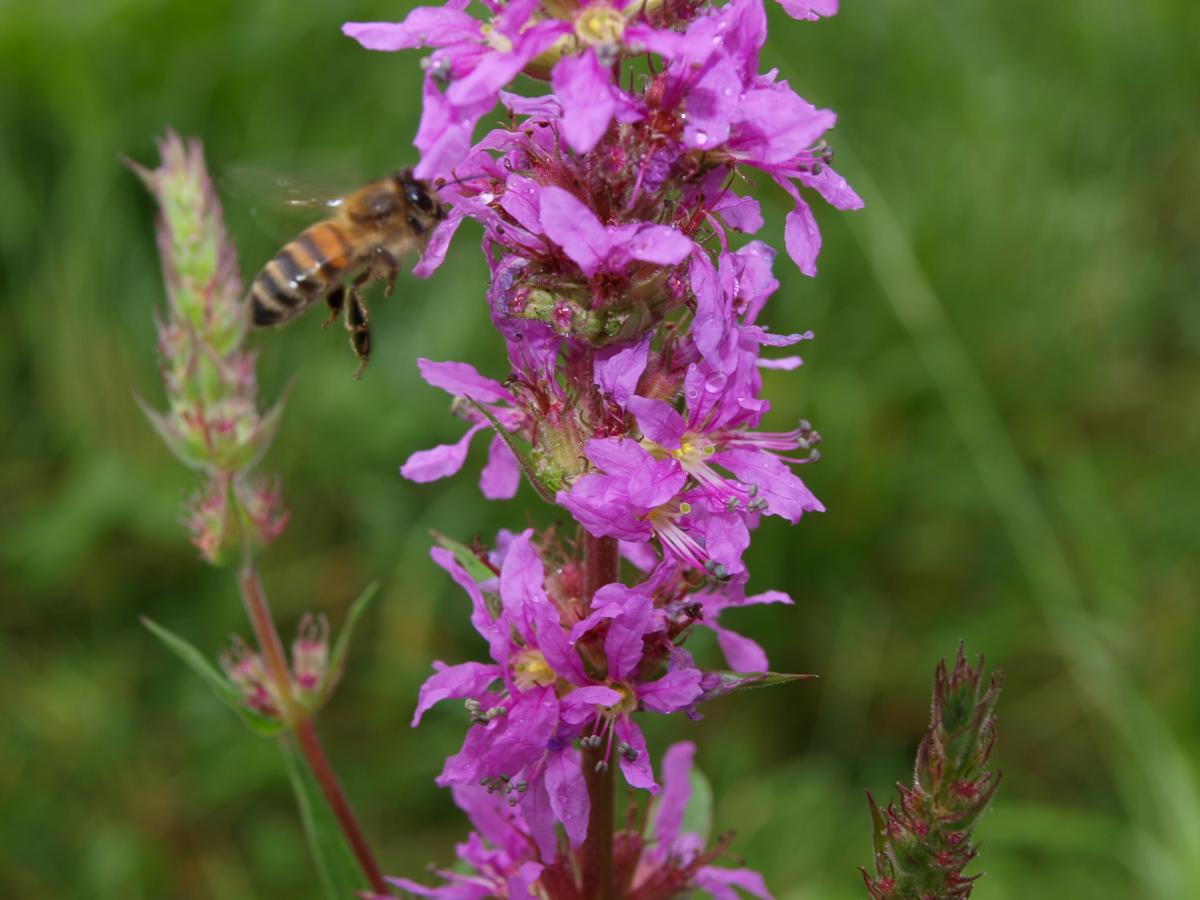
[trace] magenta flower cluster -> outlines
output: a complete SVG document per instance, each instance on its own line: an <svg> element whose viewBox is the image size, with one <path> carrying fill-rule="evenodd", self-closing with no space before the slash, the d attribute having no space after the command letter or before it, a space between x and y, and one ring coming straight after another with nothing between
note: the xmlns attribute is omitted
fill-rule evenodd
<svg viewBox="0 0 1200 900"><path fill-rule="evenodd" d="M695 0L484 0L482 19L468 12L466 0L451 0L443 8L418 7L401 23L349 23L344 32L372 50L428 47L417 175L432 179L452 213L436 229L415 272L426 277L442 263L454 234L468 218L482 227L491 320L506 342L510 371L497 381L462 362L419 361L422 378L450 394L467 430L457 442L411 454L401 471L423 483L459 472L478 433L492 434L479 488L490 499L512 498L524 478L577 525L500 534L492 548L437 547L433 559L463 588L490 660L437 665L421 691L413 725L443 699L464 702L471 720L461 750L447 760L439 777L477 827L458 854L471 874L445 872L443 888L396 883L429 896L581 896L569 858L590 837L590 773L619 769L629 786L658 796L656 840L625 833L614 864L633 898L669 897L696 887L729 898L736 888L769 897L757 874L709 865L720 851L679 831L693 749L678 744L666 752L662 789L638 719L647 714L698 716L702 703L769 673L764 649L720 621L730 608L792 601L781 592L747 593L750 575L742 557L764 515L794 523L823 507L797 473L817 456L818 433L805 421L788 430L763 430L762 369L794 369L802 360L786 351L812 334L775 334L762 322L766 303L777 290L774 249L751 236L764 226L758 202L736 190L751 176L765 176L791 196L784 237L787 254L803 274L815 275L821 239L808 199L816 195L838 209L858 209L862 201L834 169L824 136L836 121L759 64L768 29L763 0L733 0L723 5ZM711 628L726 659L722 668L702 667L683 646L689 633ZM814 19L836 12L836 0L781 0L794 19ZM507 92L520 74L551 88L530 97ZM508 116L476 142L476 127L500 102Z"/></svg>

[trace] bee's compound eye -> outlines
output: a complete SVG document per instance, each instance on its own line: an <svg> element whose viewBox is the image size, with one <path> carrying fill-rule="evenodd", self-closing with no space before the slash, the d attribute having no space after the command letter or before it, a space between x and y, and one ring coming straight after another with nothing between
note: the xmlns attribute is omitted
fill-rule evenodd
<svg viewBox="0 0 1200 900"><path fill-rule="evenodd" d="M428 192L423 185L415 181L405 181L406 197L408 201L426 213L432 213L434 205L433 201Z"/></svg>

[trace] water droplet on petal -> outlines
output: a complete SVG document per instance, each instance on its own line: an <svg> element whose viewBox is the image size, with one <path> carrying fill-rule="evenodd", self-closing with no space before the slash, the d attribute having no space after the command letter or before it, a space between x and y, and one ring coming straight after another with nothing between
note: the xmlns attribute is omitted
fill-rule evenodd
<svg viewBox="0 0 1200 900"><path fill-rule="evenodd" d="M694 139L697 145L702 146L706 144L708 140L708 137L706 133L702 131L697 131L694 136Z"/></svg>
<svg viewBox="0 0 1200 900"><path fill-rule="evenodd" d="M714 372L706 377L704 383L704 388L708 393L715 394L723 390L727 382L727 377L724 373Z"/></svg>

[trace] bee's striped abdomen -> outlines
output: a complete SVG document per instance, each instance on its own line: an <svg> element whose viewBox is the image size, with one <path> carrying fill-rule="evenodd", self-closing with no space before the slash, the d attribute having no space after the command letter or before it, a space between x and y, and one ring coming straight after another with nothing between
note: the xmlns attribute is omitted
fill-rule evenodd
<svg viewBox="0 0 1200 900"><path fill-rule="evenodd" d="M328 293L352 264L353 247L336 221L324 221L311 226L284 247L256 276L250 294L253 325L268 326L288 320L303 311L313 302Z"/></svg>

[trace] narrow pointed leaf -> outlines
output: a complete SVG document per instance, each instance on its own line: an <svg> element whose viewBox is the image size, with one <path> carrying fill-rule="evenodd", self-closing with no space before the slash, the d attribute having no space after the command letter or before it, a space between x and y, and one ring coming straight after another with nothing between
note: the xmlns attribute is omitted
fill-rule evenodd
<svg viewBox="0 0 1200 900"><path fill-rule="evenodd" d="M538 476L529 457L528 449L524 445L505 430L494 415L482 405L467 396L466 400L489 421L495 432L505 443L516 458L521 469L541 499L548 503L555 503L555 494Z"/></svg>
<svg viewBox="0 0 1200 900"><path fill-rule="evenodd" d="M324 703L332 694L343 675L353 632L359 620L379 590L379 582L371 582L351 605L333 648L330 658L329 672L321 694L321 702Z"/></svg>
<svg viewBox="0 0 1200 900"><path fill-rule="evenodd" d="M281 723L258 713L246 705L241 693L232 682L193 645L184 639L146 617L142 617L142 623L150 631L189 668L205 682L221 701L235 711L251 731L262 736L274 736L284 728Z"/></svg>
<svg viewBox="0 0 1200 900"><path fill-rule="evenodd" d="M364 887L351 854L332 815L308 769L299 758L291 740L282 740L280 745L285 765L296 799L309 848L321 883L323 895L328 900L342 900L356 896Z"/></svg>
<svg viewBox="0 0 1200 900"><path fill-rule="evenodd" d="M721 670L708 673L720 677L720 683L706 690L699 702L736 692L785 684L797 681L817 678L818 676L810 674L798 674L767 672L753 673L743 673Z"/></svg>
<svg viewBox="0 0 1200 900"><path fill-rule="evenodd" d="M431 535L440 546L452 553L457 561L475 581L480 582L496 577L496 573L489 569L469 547L435 530L431 530Z"/></svg>

